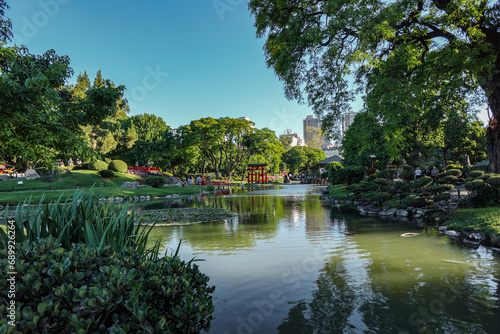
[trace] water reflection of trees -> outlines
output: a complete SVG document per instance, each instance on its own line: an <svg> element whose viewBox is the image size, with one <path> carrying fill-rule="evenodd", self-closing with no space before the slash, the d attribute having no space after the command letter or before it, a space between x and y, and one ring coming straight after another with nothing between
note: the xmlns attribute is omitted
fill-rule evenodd
<svg viewBox="0 0 500 334"><path fill-rule="evenodd" d="M415 239L416 244L405 250L404 245L397 243L404 237L386 244L376 237L371 239L361 234L361 238L346 238L342 249L326 261L316 281L316 288L312 293L311 300L297 302L289 311L288 315L276 329L281 333L443 333L492 333L497 332L498 317L500 316L498 287L500 275L498 269L483 260L473 261L469 264L445 262L443 259L456 257L462 253L431 238ZM360 223L358 231L370 231L369 224ZM425 247L429 248L419 255L405 256ZM415 241L404 240L409 244ZM487 265L480 265L481 261Z"/></svg>

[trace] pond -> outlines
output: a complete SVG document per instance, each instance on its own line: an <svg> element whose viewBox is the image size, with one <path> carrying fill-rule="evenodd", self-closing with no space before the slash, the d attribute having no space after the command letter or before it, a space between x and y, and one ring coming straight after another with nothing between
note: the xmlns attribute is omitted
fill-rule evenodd
<svg viewBox="0 0 500 334"><path fill-rule="evenodd" d="M466 333L497 333L500 322L500 257L487 248L470 249L437 235L425 234L409 238L401 237L402 233L421 232L414 224L398 220L388 220L339 212L335 207L321 202L315 186L291 185L278 189L236 193L224 196L199 196L175 206L212 207L226 208L238 214L238 219L230 222L217 222L183 226L156 227L152 233L162 237L171 252L182 238L180 256L187 261L194 257L205 260L197 263L216 288L214 294L215 316L210 333Z"/></svg>

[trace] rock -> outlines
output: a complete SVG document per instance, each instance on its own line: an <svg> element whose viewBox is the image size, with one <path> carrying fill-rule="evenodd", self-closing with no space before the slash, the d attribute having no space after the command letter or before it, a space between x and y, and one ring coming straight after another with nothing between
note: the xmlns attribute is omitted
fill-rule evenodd
<svg viewBox="0 0 500 334"><path fill-rule="evenodd" d="M417 218L421 218L423 215L419 213L416 213L416 215L415 213L413 217L419 219Z"/></svg>
<svg viewBox="0 0 500 334"><path fill-rule="evenodd" d="M39 179L40 177L40 175L33 169L27 169L25 173L25 178L28 180L32 180Z"/></svg>
<svg viewBox="0 0 500 334"><path fill-rule="evenodd" d="M392 214L387 211L382 211L378 214L381 216L392 216Z"/></svg>
<svg viewBox="0 0 500 334"><path fill-rule="evenodd" d="M416 209L415 212L417 214L424 215L426 211L423 209Z"/></svg>
<svg viewBox="0 0 500 334"><path fill-rule="evenodd" d="M0 181L9 180L10 178L10 176L5 174L1 174L3 175L0 175Z"/></svg>
<svg viewBox="0 0 500 334"><path fill-rule="evenodd" d="M150 200L150 196L146 196L146 200L149 201Z"/></svg>
<svg viewBox="0 0 500 334"><path fill-rule="evenodd" d="M146 199L146 197L144 196L140 196L139 200L141 201L145 201Z"/></svg>
<svg viewBox="0 0 500 334"><path fill-rule="evenodd" d="M500 252L500 248L492 247L492 249L491 247L492 251L496 252Z"/></svg>
<svg viewBox="0 0 500 334"><path fill-rule="evenodd" d="M439 226L438 230L441 232L445 232L447 228L446 226L442 225L440 226Z"/></svg>
<svg viewBox="0 0 500 334"><path fill-rule="evenodd" d="M396 215L402 217L407 217L409 213L408 212L408 211L401 209L400 209L396 211Z"/></svg>
<svg viewBox="0 0 500 334"><path fill-rule="evenodd" d="M381 210L376 208L370 208L368 212L368 214L373 215L378 215L380 214Z"/></svg>
<svg viewBox="0 0 500 334"><path fill-rule="evenodd" d="M118 203L122 203L123 202L123 198L121 197L117 197L116 199L115 197L115 202Z"/></svg>
<svg viewBox="0 0 500 334"><path fill-rule="evenodd" d="M460 233L456 231L452 230L448 230L444 232L444 234L450 237L459 237L460 235Z"/></svg>
<svg viewBox="0 0 500 334"><path fill-rule="evenodd" d="M173 197L171 195L167 195L166 198L169 199Z"/></svg>
<svg viewBox="0 0 500 334"><path fill-rule="evenodd" d="M120 187L124 188L135 189L139 187L139 186L138 182L124 182Z"/></svg>
<svg viewBox="0 0 500 334"><path fill-rule="evenodd" d="M477 232L475 233L474 233L467 235L466 236L463 241L466 243L475 245L479 245L481 242L485 240L485 236L483 233Z"/></svg>
<svg viewBox="0 0 500 334"><path fill-rule="evenodd" d="M387 214L388 213L391 215L395 215L398 210L394 208L390 208L392 209L387 210Z"/></svg>
<svg viewBox="0 0 500 334"><path fill-rule="evenodd" d="M138 196L134 196L133 199L134 203L135 202L139 201L139 197Z"/></svg>

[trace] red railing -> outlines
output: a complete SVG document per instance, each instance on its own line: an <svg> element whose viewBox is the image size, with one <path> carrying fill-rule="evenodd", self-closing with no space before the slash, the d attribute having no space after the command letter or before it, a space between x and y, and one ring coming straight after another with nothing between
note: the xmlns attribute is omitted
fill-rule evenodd
<svg viewBox="0 0 500 334"><path fill-rule="evenodd" d="M159 168L157 167L153 167L135 166L129 166L128 169L139 171L146 172L152 171L156 171L159 172Z"/></svg>

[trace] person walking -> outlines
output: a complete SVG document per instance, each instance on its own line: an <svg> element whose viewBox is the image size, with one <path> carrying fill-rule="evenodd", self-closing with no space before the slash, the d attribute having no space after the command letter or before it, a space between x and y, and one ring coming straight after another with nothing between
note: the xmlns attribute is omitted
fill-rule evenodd
<svg viewBox="0 0 500 334"><path fill-rule="evenodd" d="M417 179L421 178L422 174L422 172L420 168L421 167L417 167L415 171L415 175L416 179Z"/></svg>
<svg viewBox="0 0 500 334"><path fill-rule="evenodd" d="M431 176L433 180L433 184L436 184L436 178L438 175L438 169L434 166L432 170L431 171Z"/></svg>

